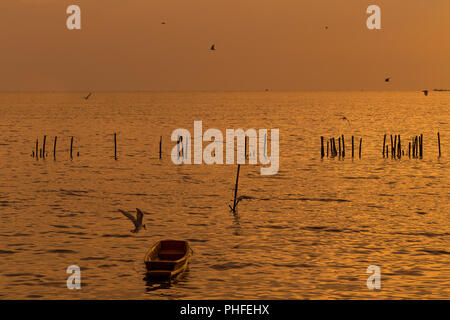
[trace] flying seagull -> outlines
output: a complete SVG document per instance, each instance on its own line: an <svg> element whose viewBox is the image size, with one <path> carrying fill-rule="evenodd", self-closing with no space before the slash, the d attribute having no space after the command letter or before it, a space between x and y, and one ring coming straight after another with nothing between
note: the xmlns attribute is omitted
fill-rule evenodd
<svg viewBox="0 0 450 320"><path fill-rule="evenodd" d="M216 50L215 45L216 44L212 44L211 48L210 49L211 51L215 51Z"/></svg>
<svg viewBox="0 0 450 320"><path fill-rule="evenodd" d="M426 97L427 96L428 96L429 91L428 90L424 90L422 91Z"/></svg>
<svg viewBox="0 0 450 320"><path fill-rule="evenodd" d="M137 213L136 218L132 215L131 214L120 209L118 209L122 214L132 221L135 227L135 229L130 231L133 233L138 233L141 229L142 228L146 229L146 225L142 223L143 221L143 214L141 210L137 208L136 209Z"/></svg>
<svg viewBox="0 0 450 320"><path fill-rule="evenodd" d="M86 99L87 101L92 94L92 92L91 92L85 97L84 96L85 101Z"/></svg>
<svg viewBox="0 0 450 320"><path fill-rule="evenodd" d="M325 26L325 30L328 30L328 26Z"/></svg>
<svg viewBox="0 0 450 320"><path fill-rule="evenodd" d="M255 199L255 198L251 196L247 196L243 195L243 196L238 197L236 201L236 205L241 201L246 199L250 200L251 199Z"/></svg>
<svg viewBox="0 0 450 320"><path fill-rule="evenodd" d="M390 82L390 79L392 78L389 77L385 79L385 82Z"/></svg>
<svg viewBox="0 0 450 320"><path fill-rule="evenodd" d="M162 21L161 24L165 25L167 23L164 21Z"/></svg>
<svg viewBox="0 0 450 320"><path fill-rule="evenodd" d="M255 199L255 198L251 196L247 196L243 195L244 196L241 196L236 199L236 203L235 203L234 207L237 208L238 203L243 200L246 199ZM229 206L231 210L231 211L236 212L233 209L233 208L230 204Z"/></svg>

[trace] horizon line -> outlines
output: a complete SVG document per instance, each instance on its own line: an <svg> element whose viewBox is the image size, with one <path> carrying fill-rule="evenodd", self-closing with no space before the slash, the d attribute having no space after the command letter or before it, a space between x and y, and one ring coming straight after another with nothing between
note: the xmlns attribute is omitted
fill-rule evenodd
<svg viewBox="0 0 450 320"><path fill-rule="evenodd" d="M249 90L245 89L241 90L236 89L232 90L209 90L205 89L185 90L173 90L169 89L153 90L141 90L135 89L137 90L0 90L0 93L83 93L87 92L98 93L134 93L138 92L153 93L173 93L177 92L181 93L196 92L212 93L217 92L231 93L236 92L415 92L425 90L423 89L313 89L309 90L305 89L265 89L255 90L257 89ZM450 89L442 89L434 88L427 91L442 92L450 91Z"/></svg>

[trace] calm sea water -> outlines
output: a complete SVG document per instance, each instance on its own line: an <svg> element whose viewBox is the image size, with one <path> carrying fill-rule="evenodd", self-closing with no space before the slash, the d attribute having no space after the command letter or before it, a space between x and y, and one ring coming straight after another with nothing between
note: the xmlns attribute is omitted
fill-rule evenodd
<svg viewBox="0 0 450 320"><path fill-rule="evenodd" d="M432 93L428 98L417 92L243 92L239 93L96 93L86 102L83 93L2 93L0 99L0 299L89 299L93 298L148 299L321 299L450 298L450 174L448 156L450 141L450 93ZM274 176L261 176L259 166L246 165L241 167L239 194L255 197L240 203L238 217L229 212L237 169L235 165L174 165L170 159L171 132L179 127L193 131L193 120L203 120L203 129L252 128L280 128L280 172ZM194 251L188 272L170 287L144 282L144 254L156 240L167 239L189 239ZM383 133L401 134L405 145L411 135L424 134L424 158L420 160L404 157L400 160L382 159ZM346 135L347 155L345 160L320 158L320 136L335 137ZM131 234L132 224L118 212L119 208L131 211L138 207L145 211L148 228L137 234ZM381 267L381 291L367 290L367 268L370 264ZM74 264L81 267L81 290L68 290L66 268ZM36 139L41 143L46 134L49 158L37 161L31 157ZM362 159L350 159L350 135L363 139ZM114 160L113 132L117 132L118 160ZM442 157L438 160L437 131L441 133ZM163 160L158 158L159 136L163 136ZM74 159L69 159L70 136L74 136ZM58 136L56 161L52 158L54 136Z"/></svg>

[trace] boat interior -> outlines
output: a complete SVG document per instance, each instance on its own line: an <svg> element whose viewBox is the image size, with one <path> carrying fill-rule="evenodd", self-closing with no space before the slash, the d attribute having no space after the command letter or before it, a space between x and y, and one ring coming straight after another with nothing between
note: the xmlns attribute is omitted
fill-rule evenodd
<svg viewBox="0 0 450 320"><path fill-rule="evenodd" d="M186 253L187 247L186 249L186 244L184 241L166 240L165 241L161 241L161 246L158 252L158 258L161 260L177 260L183 257Z"/></svg>

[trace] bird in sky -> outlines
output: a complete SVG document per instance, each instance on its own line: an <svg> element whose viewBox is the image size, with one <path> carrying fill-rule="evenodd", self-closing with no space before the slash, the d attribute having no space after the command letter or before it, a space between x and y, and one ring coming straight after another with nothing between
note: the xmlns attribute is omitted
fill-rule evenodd
<svg viewBox="0 0 450 320"><path fill-rule="evenodd" d="M138 233L142 228L146 229L146 225L144 224L143 223L143 214L141 210L137 208L136 207L137 215L136 213L136 218L131 214L120 209L117 210L120 212L130 220L132 221L135 227L135 229L130 231L133 233Z"/></svg>
<svg viewBox="0 0 450 320"><path fill-rule="evenodd" d="M216 44L212 44L211 48L210 49L211 51L215 51L216 50L215 45Z"/></svg>
<svg viewBox="0 0 450 320"><path fill-rule="evenodd" d="M428 96L429 91L428 90L424 90L422 91L426 97L427 96Z"/></svg>
<svg viewBox="0 0 450 320"><path fill-rule="evenodd" d="M167 23L164 21L162 21L161 24L165 25Z"/></svg>
<svg viewBox="0 0 450 320"><path fill-rule="evenodd" d="M87 100L89 99L89 98L92 94L92 92L91 92L86 96L84 97L86 101Z"/></svg>
<svg viewBox="0 0 450 320"><path fill-rule="evenodd" d="M325 26L325 30L328 30L328 26Z"/></svg>
<svg viewBox="0 0 450 320"><path fill-rule="evenodd" d="M391 78L389 77L385 79L385 82L390 82Z"/></svg>

